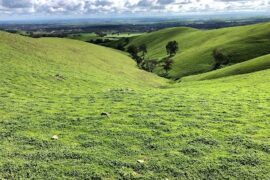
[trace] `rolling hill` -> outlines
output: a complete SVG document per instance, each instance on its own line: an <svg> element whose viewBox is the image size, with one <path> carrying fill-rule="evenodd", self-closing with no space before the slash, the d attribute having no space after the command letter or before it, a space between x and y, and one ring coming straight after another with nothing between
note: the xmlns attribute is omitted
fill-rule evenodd
<svg viewBox="0 0 270 180"><path fill-rule="evenodd" d="M122 84L136 85L139 86L142 84L149 86L157 86L162 85L164 81L160 80L157 76L137 69L136 65L130 58L123 54L114 50L90 44L64 39L49 38L45 39L33 39L11 34L0 32L1 42L1 78L5 79L5 76L10 76L6 79L18 80L19 83L27 85L36 82L33 82L30 78L36 74L45 81L58 83L57 79L59 79L57 76L67 81L76 82L79 78L84 78L84 84L90 88L94 83L94 87L102 87L111 86L115 84L118 86ZM21 81L23 76L27 77L25 81ZM17 74L21 72L25 74Z"/></svg>
<svg viewBox="0 0 270 180"><path fill-rule="evenodd" d="M270 92L270 70L256 67L264 66L268 56L252 60L226 70L220 70L216 72L234 74L235 69L250 69L255 64L257 72L227 77L211 80L175 83L138 69L133 60L121 52L107 48L73 40L52 38L33 39L11 34L0 32L0 155L0 179L270 179L270 126L269 122ZM183 34L196 33L197 30L182 28ZM57 135L59 139L51 139Z"/></svg>
<svg viewBox="0 0 270 180"><path fill-rule="evenodd" d="M165 47L168 42L175 39L179 44L180 50L173 59L174 63L172 69L169 74L170 77L174 79L179 79L185 76L193 75L208 72L212 70L214 65L214 59L212 55L213 50L217 48L229 59L230 65L242 62L265 55L270 53L270 23L263 23L254 25L235 27L212 30L201 30L189 28L172 28L146 34L136 37L130 38L129 44L125 46L135 45L138 46L146 43L148 50L147 59L161 59L167 56ZM163 71L161 68L156 68L155 72L162 75ZM117 42L113 42L112 46L116 47ZM123 44L123 40L117 43Z"/></svg>
<svg viewBox="0 0 270 180"><path fill-rule="evenodd" d="M270 69L270 55L267 55L257 58L233 65L214 71L197 75L185 77L180 80L184 81L205 80L221 78L222 77L238 75L242 74L246 74L250 73L267 69Z"/></svg>

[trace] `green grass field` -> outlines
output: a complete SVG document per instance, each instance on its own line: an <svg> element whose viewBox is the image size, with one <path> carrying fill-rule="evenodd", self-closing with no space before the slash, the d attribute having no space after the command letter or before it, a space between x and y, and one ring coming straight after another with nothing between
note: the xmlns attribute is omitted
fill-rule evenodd
<svg viewBox="0 0 270 180"><path fill-rule="evenodd" d="M184 81L205 80L213 79L230 76L250 73L267 69L270 69L270 54L268 55L267 55L250 60L240 63L233 65L214 71L208 72L210 73L205 73L197 75L185 77L180 80Z"/></svg>
<svg viewBox="0 0 270 180"><path fill-rule="evenodd" d="M143 34L141 33L123 33L115 34L109 33L104 37L99 37L97 34L93 33L80 33L76 34L70 34L68 37L68 38L82 41L89 41L99 39L106 39L115 40L119 40L123 38L129 38L139 36Z"/></svg>
<svg viewBox="0 0 270 180"><path fill-rule="evenodd" d="M212 55L213 50L217 48L221 50L229 59L231 64L242 62L265 55L270 54L270 23L264 23L260 24L220 29L214 30L201 30L189 28L182 28L184 27L166 29L151 33L144 34L140 36L130 38L130 43L125 46L134 45L138 46L143 44L147 44L148 50L147 59L161 59L167 56L165 46L169 41L176 40L179 44L180 50L173 59L174 63L169 75L173 79L179 79L185 76L199 74L211 71L214 65L214 59ZM165 73L161 68L156 68L155 72L159 74ZM123 41L113 42L109 46L115 47Z"/></svg>
<svg viewBox="0 0 270 180"><path fill-rule="evenodd" d="M270 179L270 68L258 68L269 64L269 55L216 71L215 74L204 75L180 83L176 83L138 69L134 61L122 52L74 40L53 38L35 39L0 32L0 155L0 179L170 179ZM204 31L182 28L183 34L198 33L205 35ZM156 45L150 51L149 56L160 56ZM182 54L195 51L195 47L189 49L187 40L186 49ZM211 31L218 34L227 33L226 29ZM255 63L257 72L242 69L250 69ZM163 32L169 32L174 40L173 28ZM235 39L227 42L237 42L239 36L235 33ZM52 135L58 135L60 140L52 140ZM108 113L109 117L101 116L102 111ZM180 66L176 66L171 73L173 75ZM227 75L218 75L228 73L232 76L216 79ZM178 37L179 29L176 29L174 34ZM212 49L206 47L202 44L202 50ZM249 26L246 34L254 28ZM266 28L270 24L265 24L260 28ZM217 45L221 37L217 36ZM252 58L253 54L245 57ZM199 65L198 70L204 66Z"/></svg>
<svg viewBox="0 0 270 180"><path fill-rule="evenodd" d="M95 39L99 38L98 37L95 33L79 33L77 34L72 34L68 36L68 38L73 39L84 41L89 41Z"/></svg>
<svg viewBox="0 0 270 180"><path fill-rule="evenodd" d="M135 37L143 35L145 33L126 33L112 34L113 33L109 34L111 33L107 34L106 38L107 37L116 38L122 38L131 37Z"/></svg>

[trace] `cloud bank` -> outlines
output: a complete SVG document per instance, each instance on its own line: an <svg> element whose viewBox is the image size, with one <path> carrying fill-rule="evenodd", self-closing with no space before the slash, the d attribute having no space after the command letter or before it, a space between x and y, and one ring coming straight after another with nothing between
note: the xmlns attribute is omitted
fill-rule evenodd
<svg viewBox="0 0 270 180"><path fill-rule="evenodd" d="M122 14L124 15L129 14L158 14L162 13L164 14L168 13L172 14L192 12L212 12L221 11L225 12L230 11L248 11L246 10L257 11L262 10L266 11L270 10L270 0L0 0L0 15L29 15L33 14L48 15L99 15Z"/></svg>

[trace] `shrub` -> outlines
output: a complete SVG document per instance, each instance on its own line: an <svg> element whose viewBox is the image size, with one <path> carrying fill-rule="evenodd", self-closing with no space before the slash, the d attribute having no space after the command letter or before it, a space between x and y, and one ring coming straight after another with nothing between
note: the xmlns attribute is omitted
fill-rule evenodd
<svg viewBox="0 0 270 180"><path fill-rule="evenodd" d="M168 55L171 57L176 54L179 49L178 43L175 41L170 41L166 46L166 50Z"/></svg>
<svg viewBox="0 0 270 180"><path fill-rule="evenodd" d="M163 65L164 70L166 71L166 75L168 75L168 71L171 70L173 62L173 60L169 58L166 58Z"/></svg>
<svg viewBox="0 0 270 180"><path fill-rule="evenodd" d="M213 52L213 56L215 61L214 70L218 69L218 67L219 69L221 65L225 65L229 63L228 58L223 54L225 53L220 52L222 51L218 49L214 49Z"/></svg>

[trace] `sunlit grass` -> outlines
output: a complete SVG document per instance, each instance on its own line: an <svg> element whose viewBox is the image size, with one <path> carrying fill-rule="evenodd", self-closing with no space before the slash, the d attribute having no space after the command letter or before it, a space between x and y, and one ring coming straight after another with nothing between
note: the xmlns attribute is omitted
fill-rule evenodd
<svg viewBox="0 0 270 180"><path fill-rule="evenodd" d="M269 122L270 92L270 70L254 73L213 80L195 82L171 83L164 79L138 69L133 61L125 55L114 50L77 41L49 38L37 40L4 33L0 33L0 152L0 178L9 179L144 179L269 179L270 159L270 126ZM59 140L50 139L55 135L59 136ZM108 113L110 116L100 116L102 112Z"/></svg>

